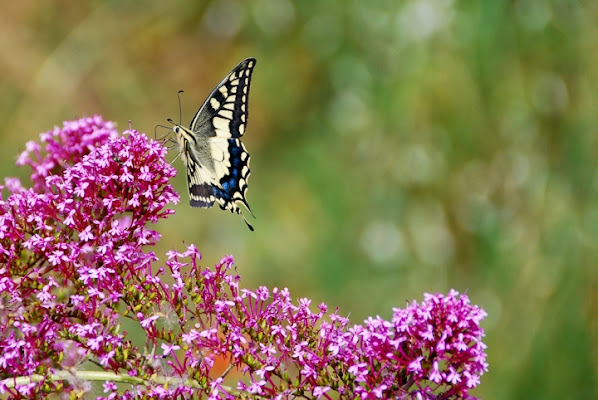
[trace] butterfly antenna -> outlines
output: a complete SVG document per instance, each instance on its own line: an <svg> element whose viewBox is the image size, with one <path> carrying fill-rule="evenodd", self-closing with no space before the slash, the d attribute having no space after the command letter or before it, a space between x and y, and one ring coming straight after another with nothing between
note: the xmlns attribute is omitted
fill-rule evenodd
<svg viewBox="0 0 598 400"><path fill-rule="evenodd" d="M179 103L179 126L182 122L182 114L181 97L181 93L185 92L183 90L179 90L177 94L178 99Z"/></svg>

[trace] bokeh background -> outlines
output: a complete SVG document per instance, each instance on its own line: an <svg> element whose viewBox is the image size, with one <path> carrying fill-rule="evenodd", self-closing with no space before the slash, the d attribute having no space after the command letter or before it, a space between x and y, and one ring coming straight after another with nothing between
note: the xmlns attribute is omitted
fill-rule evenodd
<svg viewBox="0 0 598 400"><path fill-rule="evenodd" d="M177 160L178 175L174 184L183 197L174 216L157 228L164 234L157 254L195 242L209 267L226 254L234 255L245 286L288 287L295 298L306 297L339 309L357 324L371 314L390 318L392 308L412 299L421 301L424 292L447 292L451 287L466 293L490 314L485 321L490 369L473 395L488 399L597 399L598 218L597 177L598 3L577 1L423 0L387 1L300 0L146 1L0 2L0 176L28 176L13 164L26 142L65 120L98 113L126 129L130 119L134 128L154 136L154 125L178 118L177 90L182 90L183 123L187 124L212 88L244 57L258 58L251 89L249 125L244 141L253 158L248 198L256 217L252 234L238 216L214 210L188 208L183 165Z"/></svg>

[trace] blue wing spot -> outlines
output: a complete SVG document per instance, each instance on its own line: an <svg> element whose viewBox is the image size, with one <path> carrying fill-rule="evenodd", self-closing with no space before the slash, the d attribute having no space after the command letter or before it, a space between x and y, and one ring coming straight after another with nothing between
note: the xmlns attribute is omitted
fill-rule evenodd
<svg viewBox="0 0 598 400"><path fill-rule="evenodd" d="M230 148L231 146L230 152L233 156L237 156L240 152L241 148L234 143L234 141L230 141Z"/></svg>
<svg viewBox="0 0 598 400"><path fill-rule="evenodd" d="M218 198L221 198L226 200L230 200L231 196L226 192L218 188L213 188L214 196Z"/></svg>
<svg viewBox="0 0 598 400"><path fill-rule="evenodd" d="M222 186L224 190L224 191L228 191L229 187L229 183L228 182L224 182L223 184L222 182Z"/></svg>
<svg viewBox="0 0 598 400"><path fill-rule="evenodd" d="M229 185L234 188L235 187L237 182L235 178L233 176L233 179L232 177L228 183L224 182L228 185ZM224 185L223 186L224 188Z"/></svg>

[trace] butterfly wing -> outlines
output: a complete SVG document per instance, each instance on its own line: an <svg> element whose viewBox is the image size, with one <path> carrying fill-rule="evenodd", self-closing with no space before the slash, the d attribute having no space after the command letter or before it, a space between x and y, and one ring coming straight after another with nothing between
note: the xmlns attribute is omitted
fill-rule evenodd
<svg viewBox="0 0 598 400"><path fill-rule="evenodd" d="M191 131L200 133L204 135L228 138L239 138L244 134L248 116L248 98L252 73L256 62L255 58L247 58L238 64L216 87L207 98L195 115L190 125Z"/></svg>
<svg viewBox="0 0 598 400"><path fill-rule="evenodd" d="M208 208L212 207L215 201L211 181L213 180L212 175L206 168L201 165L197 156L196 152L192 150L192 142L187 142L185 146L186 147L181 153L183 156L187 169L188 188L191 207L197 207Z"/></svg>
<svg viewBox="0 0 598 400"><path fill-rule="evenodd" d="M248 58L235 67L211 93L195 115L188 130L179 126L181 150L186 163L191 207L210 207L217 201L221 208L242 215L239 203L243 204L251 214L251 210L246 200L247 184L250 173L249 163L250 157L239 137L244 134L248 116L248 99L251 76L256 60L252 58ZM243 216L248 226L253 229Z"/></svg>

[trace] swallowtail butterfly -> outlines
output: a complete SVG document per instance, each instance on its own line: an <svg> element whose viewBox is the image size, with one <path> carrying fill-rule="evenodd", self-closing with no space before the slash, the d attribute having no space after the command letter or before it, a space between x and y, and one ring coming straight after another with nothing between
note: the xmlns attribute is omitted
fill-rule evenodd
<svg viewBox="0 0 598 400"><path fill-rule="evenodd" d="M173 130L179 145L181 157L186 166L190 206L195 207L211 208L216 201L223 210L229 210L242 216L250 230L254 231L239 207L241 203L253 215L245 197L248 186L250 156L240 140L246 130L248 115L248 99L252 72L257 60L253 58L247 58L239 63L213 90L196 113L188 129L180 125L174 125Z"/></svg>

